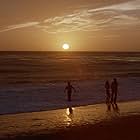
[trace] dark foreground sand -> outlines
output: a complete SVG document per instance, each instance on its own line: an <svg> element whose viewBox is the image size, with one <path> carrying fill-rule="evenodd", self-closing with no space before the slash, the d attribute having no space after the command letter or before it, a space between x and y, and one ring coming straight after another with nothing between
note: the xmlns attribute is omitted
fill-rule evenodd
<svg viewBox="0 0 140 140"><path fill-rule="evenodd" d="M101 122L97 124L93 125L89 125L78 127L72 127L67 130L62 130L55 133L47 134L46 135L44 130L43 134L39 134L39 132L29 133L28 135L24 136L16 136L15 138L11 138L11 139L16 140L37 140L35 139L42 140L82 140L104 140L140 140L140 116L128 116L130 117L125 117L115 120L113 120L109 122Z"/></svg>
<svg viewBox="0 0 140 140"><path fill-rule="evenodd" d="M1 137L1 139L22 140L34 140L38 139L49 140L89 140L140 140L140 116L139 112L140 108L139 109L140 102L132 102L130 103L123 103L119 104L119 111L115 112L112 110L109 112L103 111L104 107L101 105L91 106L79 108L75 109L78 113L75 112L75 116L73 116L74 120L69 120L68 117L65 121L65 116L62 115L63 117L59 119L59 112L61 112L65 111L63 110L57 112L58 116L58 118L50 118L55 120L50 123L55 125L57 127L50 127L49 123L47 119L49 127L43 127L39 125L34 129L35 126L29 127L31 125L25 125L29 121L27 116L31 116L30 112L28 115L23 114L12 116L6 116L0 117L1 120L7 125L9 121L12 125L14 118L19 118L18 119L22 117L26 119L23 120L25 121L23 126L22 124L23 129L21 129L23 131L16 131L20 129L17 124L18 120L15 124L17 129L14 133L9 129L7 134L5 136L7 137ZM37 117L37 114L42 115L47 113L49 112L42 112L42 114L38 113L31 114L35 117ZM0 126L0 130L2 127L5 133L9 126L3 127ZM51 117L55 114L55 112L57 111L53 111L51 115L50 111ZM97 115L96 112L92 114L92 109L93 111L97 110ZM55 129L61 125L62 124L63 125L59 128L61 129ZM81 113L84 111L85 115L86 116L82 117L84 114ZM8 117L13 118L7 120L4 118L10 118ZM97 119L92 119L91 120L92 116ZM103 113L105 117L101 117ZM33 122L36 121L35 119L32 119ZM51 130L50 132L48 128L51 128ZM45 117L49 117L47 114ZM105 112L107 113L106 116L105 116ZM5 134L3 133L0 132L0 134ZM36 120L40 122L42 121L38 120ZM55 124L58 122L58 125ZM12 133L14 134L12 137ZM121 111L122 108L122 113ZM81 118L79 119L76 118ZM62 122L67 122L65 123ZM24 130L29 130L27 131Z"/></svg>

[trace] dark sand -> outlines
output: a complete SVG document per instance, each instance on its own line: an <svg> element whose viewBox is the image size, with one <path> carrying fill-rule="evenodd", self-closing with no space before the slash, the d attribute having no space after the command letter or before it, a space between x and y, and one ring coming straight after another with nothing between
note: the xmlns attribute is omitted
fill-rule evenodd
<svg viewBox="0 0 140 140"><path fill-rule="evenodd" d="M9 119L8 118L7 123L5 118L13 117L14 118L18 118L18 119L22 117L26 119L24 121L24 125L22 125L23 129L22 131L17 131L18 130L20 129L16 123L15 124L17 129L16 129L17 133L13 133L13 137L11 132L9 128L7 135L5 136L7 137L0 138L5 140L9 139L14 140L37 140L35 139L51 140L93 140L140 140L140 113L139 115L140 106L139 102L129 102L127 103L123 103L119 104L120 109L122 109L122 113L121 110L117 116L111 109L111 112L108 112L106 117L102 118L102 114L105 115L102 109L105 108L101 105L82 107L74 110L80 113L77 113L77 115L75 111L75 120L64 123L61 121L61 117L60 118L59 117L55 120L55 118L51 118L57 122L60 123L57 127L53 128L48 134L48 126L47 128L43 127L40 125L36 126L35 130L33 126L31 127L25 125L29 121L27 116L31 116L32 115L37 117L38 114L43 116L43 115L47 114L48 112L37 113L31 114L23 114L12 116L3 116L2 121L6 124L7 124ZM94 114L94 112L90 117L91 111L90 113L91 110L95 111L95 107L96 108L98 116L97 115L97 121L91 119ZM56 113L61 116L65 118L65 116L61 115L61 113L65 110L61 110ZM62 127L59 129L55 129L60 126L61 122L63 124ZM86 114L83 118L82 110ZM51 116L53 116L54 115L56 111L53 111ZM32 118L32 123L35 121L41 121L39 120L33 120ZM13 123L11 122L15 119L11 119L9 123ZM81 123L81 121L86 122L88 123ZM55 124L56 126L55 122L50 122ZM47 121L49 125L49 121L47 120ZM58 112L61 112L60 115ZM93 118L96 118L94 115ZM48 113L50 114L52 113L50 112ZM80 119L76 119L80 117ZM63 125L65 125L65 127L63 127ZM5 130L6 132L6 128L5 126ZM0 128L2 128L1 125ZM87 113L90 112L89 114Z"/></svg>
<svg viewBox="0 0 140 140"><path fill-rule="evenodd" d="M45 134L45 130L41 132L31 133L25 136L21 136L19 135L13 138L10 139L15 140L37 140L35 139L41 140L39 139L48 140L87 140L87 139L90 140L94 139L97 140L140 140L140 116L126 116L128 117L124 117L107 122L102 122L92 125L87 125L79 127L70 127L69 129L65 130L59 130L58 132L49 134Z"/></svg>

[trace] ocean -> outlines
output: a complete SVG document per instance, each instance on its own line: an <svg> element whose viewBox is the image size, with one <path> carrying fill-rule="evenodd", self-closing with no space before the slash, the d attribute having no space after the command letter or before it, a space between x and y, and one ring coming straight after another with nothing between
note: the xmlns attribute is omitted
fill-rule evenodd
<svg viewBox="0 0 140 140"><path fill-rule="evenodd" d="M122 101L139 100L140 98L140 52L0 52L0 114L6 114L37 111L48 110L63 108L69 106L76 106L92 104L101 103L105 102L105 93L104 84L106 80L112 81L113 77L118 79L119 86L118 101ZM64 93L64 89L67 81L71 81L73 85L76 89L76 93L73 93L72 98L72 102L68 104L66 93Z"/></svg>

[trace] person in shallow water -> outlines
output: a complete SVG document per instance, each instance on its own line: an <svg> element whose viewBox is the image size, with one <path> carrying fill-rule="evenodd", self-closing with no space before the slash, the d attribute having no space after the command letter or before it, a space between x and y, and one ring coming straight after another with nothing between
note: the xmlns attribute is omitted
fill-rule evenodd
<svg viewBox="0 0 140 140"><path fill-rule="evenodd" d="M67 86L65 87L65 91L64 92L68 91L67 92L68 101L71 101L72 89L75 93L76 92L75 88L72 86L70 82L67 82Z"/></svg>
<svg viewBox="0 0 140 140"><path fill-rule="evenodd" d="M109 81L106 81L105 83L106 95L106 103L108 104L110 101L110 86Z"/></svg>
<svg viewBox="0 0 140 140"><path fill-rule="evenodd" d="M112 103L116 104L118 92L118 83L116 78L114 78L111 84L111 93L112 91L111 96L111 103Z"/></svg>
<svg viewBox="0 0 140 140"><path fill-rule="evenodd" d="M109 111L111 109L110 106L110 85L108 79L105 83L106 95L106 103Z"/></svg>

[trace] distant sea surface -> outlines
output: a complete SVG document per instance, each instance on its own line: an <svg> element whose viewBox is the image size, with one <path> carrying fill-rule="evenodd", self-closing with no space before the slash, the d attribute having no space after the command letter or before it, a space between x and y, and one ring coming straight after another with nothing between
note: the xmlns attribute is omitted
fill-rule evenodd
<svg viewBox="0 0 140 140"><path fill-rule="evenodd" d="M111 53L100 52L102 53L96 52L0 52L0 83L3 84L37 84L51 82L55 82L71 80L88 80L95 79L99 78L99 79L111 77L140 77L140 53Z"/></svg>
<svg viewBox="0 0 140 140"><path fill-rule="evenodd" d="M73 104L76 105L82 104L80 105L91 104L97 102L103 101L104 97L102 93L101 98L96 95L93 100L93 91L98 89L98 95L104 87L103 85L105 80L108 79L110 80L115 77L119 79L121 83L127 83L126 87L128 92L133 91L136 90L137 92L140 91L140 52L90 52L0 52L0 114L31 111L46 110L54 109L64 107L66 104L64 95L63 90L65 86L65 81L71 80L78 89L80 96L76 95L75 100ZM130 94L132 95L130 99L139 99L140 95ZM126 94L123 99L120 96L120 100L128 99ZM88 92L88 99L80 99L85 97ZM89 86L88 91L84 90ZM132 88L129 91L128 88ZM4 104L5 108L2 107Z"/></svg>

